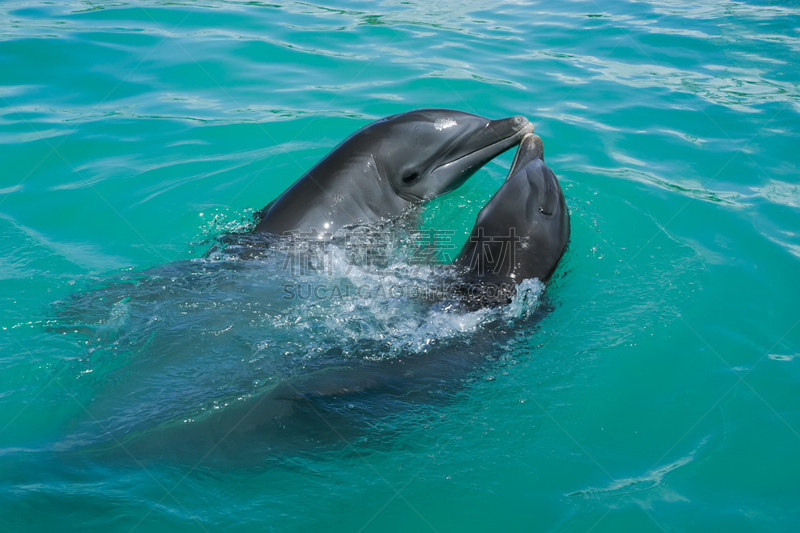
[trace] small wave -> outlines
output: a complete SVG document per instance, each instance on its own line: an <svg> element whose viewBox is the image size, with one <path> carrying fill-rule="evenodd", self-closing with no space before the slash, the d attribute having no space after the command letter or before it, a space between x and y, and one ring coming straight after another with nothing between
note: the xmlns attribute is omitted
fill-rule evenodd
<svg viewBox="0 0 800 533"><path fill-rule="evenodd" d="M670 182L654 173L638 169L622 167L612 169L593 166L584 166L583 168L586 172L639 182L650 185L654 185L695 199L702 200L734 207L741 207L740 198L738 194L722 192L716 192L706 189L698 182L691 180L687 180L683 182Z"/></svg>
<svg viewBox="0 0 800 533"><path fill-rule="evenodd" d="M604 58L585 55L558 53L545 50L530 53L523 56L528 59L549 60L556 59L595 74L590 79L609 81L636 88L665 88L676 92L689 93L714 103L745 112L759 112L753 105L770 102L785 102L800 103L800 93L794 84L762 77L758 69L742 69L720 68L714 65L709 65L704 68L709 72L683 70L668 66L644 63L625 63Z"/></svg>
<svg viewBox="0 0 800 533"><path fill-rule="evenodd" d="M625 500L632 501L647 509L651 508L653 503L657 501L672 502L689 502L689 500L669 486L668 479L671 474L694 460L697 453L707 442L709 438L705 438L694 450L687 455L662 467L651 470L641 476L617 479L607 486L602 488L596 488L592 487L567 494L567 496L601 500L616 500L612 507L622 506Z"/></svg>
<svg viewBox="0 0 800 533"><path fill-rule="evenodd" d="M800 9L787 6L769 5L752 5L747 3L731 1L721 2L714 0L703 0L687 3L680 0L663 0L654 1L650 0L646 2L653 5L655 13L674 15L682 18L715 20L728 18L764 20L800 15Z"/></svg>

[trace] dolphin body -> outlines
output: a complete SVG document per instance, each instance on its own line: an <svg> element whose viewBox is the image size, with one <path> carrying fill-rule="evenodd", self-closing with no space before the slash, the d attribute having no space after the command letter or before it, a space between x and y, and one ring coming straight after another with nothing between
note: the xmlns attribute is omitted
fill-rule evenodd
<svg viewBox="0 0 800 533"><path fill-rule="evenodd" d="M505 182L479 213L470 236L459 254L452 263L458 270L463 280L458 286L461 297L470 308L495 303L508 303L516 285L527 279L537 278L542 282L549 280L565 252L570 237L570 219L563 192L555 175L544 161L543 142L537 134L525 134L521 142Z"/></svg>

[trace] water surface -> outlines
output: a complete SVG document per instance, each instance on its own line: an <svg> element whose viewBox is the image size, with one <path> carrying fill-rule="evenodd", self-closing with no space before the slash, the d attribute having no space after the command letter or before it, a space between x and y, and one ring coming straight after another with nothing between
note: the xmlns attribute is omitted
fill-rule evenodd
<svg viewBox="0 0 800 533"><path fill-rule="evenodd" d="M0 522L5 530L164 531L486 531L791 531L798 523L800 420L796 391L800 377L800 200L796 127L800 110L800 9L792 2L387 2L44 2L11 0L0 4L0 307ZM204 266L200 259L218 234L245 230L251 217L351 132L377 118L420 107L449 107L494 118L523 114L531 119L566 193L572 217L572 241L557 276L543 294L537 286L517 312L459 319L423 305L369 300L336 310L307 301L280 308L275 268ZM428 381L411 381L420 394L368 395L298 414L294 428L272 427L258 438L234 439L209 455L165 441L129 446L127 438L225 406L281 377L303 375L296 361L335 362L365 346L379 356L434 354L454 367ZM479 209L502 183L513 153L492 161L457 192L429 203L421 214L423 228L452 231L459 244L467 237Z"/></svg>

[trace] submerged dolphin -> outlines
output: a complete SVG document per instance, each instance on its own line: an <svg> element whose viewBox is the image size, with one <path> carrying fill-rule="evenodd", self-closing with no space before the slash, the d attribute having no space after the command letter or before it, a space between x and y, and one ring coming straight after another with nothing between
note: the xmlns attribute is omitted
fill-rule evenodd
<svg viewBox="0 0 800 533"><path fill-rule="evenodd" d="M517 144L524 135L533 131L533 125L523 116L494 120L458 111L442 109L422 109L391 116L369 124L346 139L273 202L262 210L263 216L254 231L281 234L288 231L308 232L313 230L332 233L345 226L361 222L369 222L399 215L410 205L429 200L459 187L482 166L498 155Z"/></svg>

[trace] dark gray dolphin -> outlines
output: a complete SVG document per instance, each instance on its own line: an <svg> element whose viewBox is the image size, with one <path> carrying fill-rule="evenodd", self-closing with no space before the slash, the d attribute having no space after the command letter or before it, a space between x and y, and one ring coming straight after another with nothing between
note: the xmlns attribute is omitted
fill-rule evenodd
<svg viewBox="0 0 800 533"><path fill-rule="evenodd" d="M458 111L442 109L422 109L392 116L374 122L359 130L344 141L262 211L263 216L254 231L281 234L290 230L332 232L351 224L374 221L398 215L411 204L423 202L455 189L461 185L484 164L518 143L525 134L533 131L533 125L522 116L493 120Z"/></svg>
<svg viewBox="0 0 800 533"><path fill-rule="evenodd" d="M544 283L550 278L565 251L570 236L570 219L562 190L555 175L545 163L541 138L533 134L526 134L522 140L507 178L503 185L479 213L470 237L452 264L464 271L465 282L480 285L513 286L526 279L537 278Z"/></svg>

